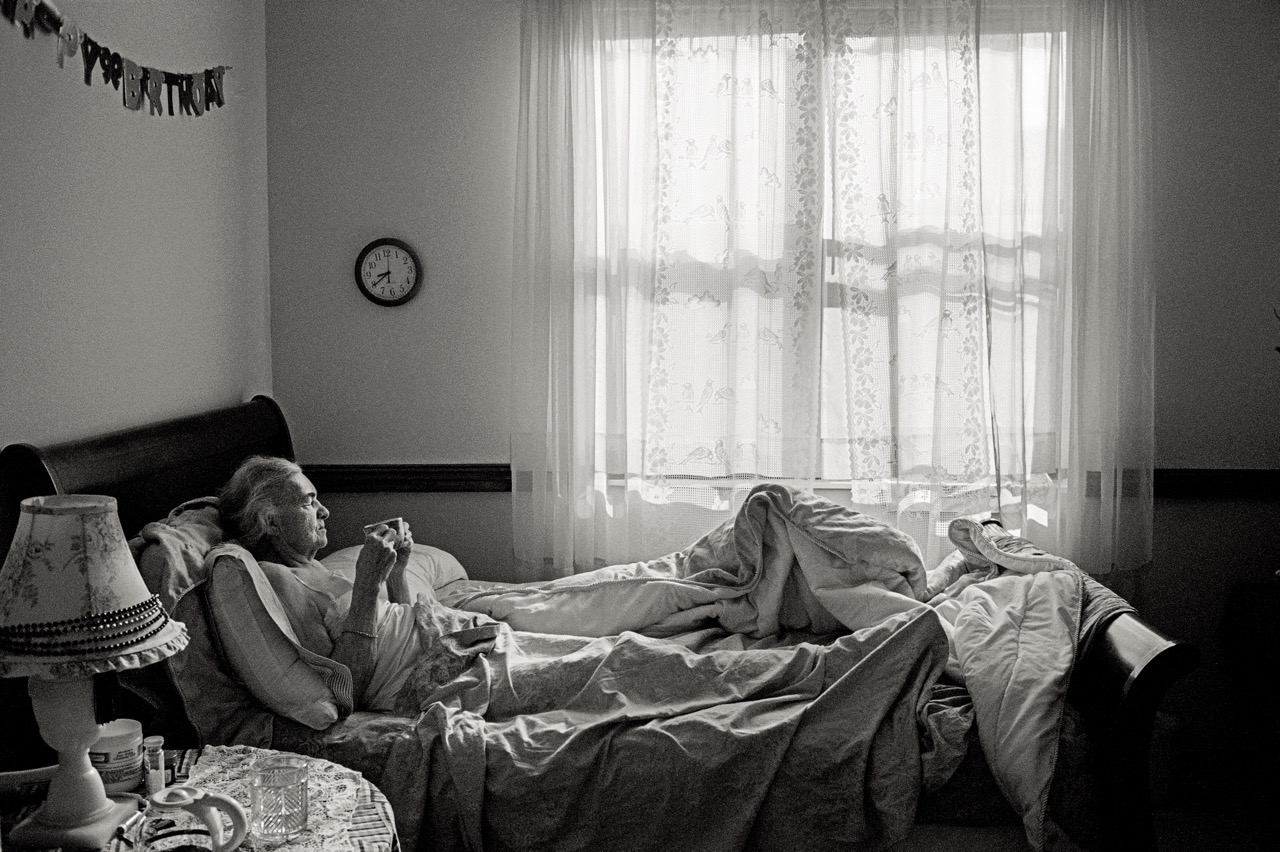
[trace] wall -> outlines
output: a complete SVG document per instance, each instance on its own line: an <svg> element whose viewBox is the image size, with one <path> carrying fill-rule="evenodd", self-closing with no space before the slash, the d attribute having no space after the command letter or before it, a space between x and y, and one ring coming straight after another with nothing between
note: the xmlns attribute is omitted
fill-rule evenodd
<svg viewBox="0 0 1280 852"><path fill-rule="evenodd" d="M97 41L141 64L184 73L226 64L225 105L202 116L152 116L123 108L121 94L97 77L86 87L79 55L57 67L54 36L42 31L26 41L20 27L0 19L0 303L0 443L68 440L228 404L271 389L267 293L268 281L265 113L264 13L261 0L219 4L194 0L59 0L55 6Z"/></svg>
<svg viewBox="0 0 1280 852"><path fill-rule="evenodd" d="M1165 0L1145 4L1150 34L1154 116L1155 200L1156 359L1157 467L1280 468L1280 323L1271 311L1280 307L1280 5L1273 0Z"/></svg>
<svg viewBox="0 0 1280 852"><path fill-rule="evenodd" d="M505 462L508 458L506 350L512 238L519 7L511 0L439 0L353 4L344 0L300 3L270 0L267 4L268 138L272 276L272 336L278 399L292 419L299 455L304 462ZM399 237L417 248L426 269L423 291L412 301L395 309L375 305L357 292L352 271L357 253L369 240L381 236Z"/></svg>
<svg viewBox="0 0 1280 852"><path fill-rule="evenodd" d="M1272 309L1280 307L1280 4L1270 0L1169 0L1145 4L1151 41L1155 173L1156 389L1157 467L1280 469L1280 328ZM1249 714L1237 700L1242 690L1271 679L1274 671L1239 677L1241 657L1275 660L1280 634L1261 626L1270 643L1245 650L1227 640L1240 626L1228 618L1227 599L1242 582L1253 592L1280 589L1272 573L1280 568L1280 493L1269 499L1241 499L1228 494L1214 499L1184 497L1156 499L1154 568L1142 576L1136 597L1144 616L1169 634L1194 643L1202 653L1201 667L1171 694L1166 707L1180 719L1190 771L1179 779L1185 793L1205 800L1240 793L1222 805L1230 810L1265 800L1267 789L1275 790L1273 760L1280 737L1275 714Z"/></svg>
<svg viewBox="0 0 1280 852"><path fill-rule="evenodd" d="M504 343L511 320L508 295L518 51L518 4L512 0L367 3L357 15L348 3L268 1L268 41L273 337L277 394L292 420L303 462L502 462L508 458L505 400L508 386ZM1158 467L1280 468L1280 324L1270 310L1280 304L1280 61L1275 0L1174 0L1147 6L1153 74ZM405 307L382 309L360 298L352 282L352 259L364 242L383 233L407 238L420 248L429 270L425 292ZM504 498L477 498L484 521L454 520L459 541L484 528L486 544L474 561L499 574L507 553L492 543L510 527ZM1183 580L1176 545L1165 554L1166 576ZM418 505L439 515L441 497L425 496ZM1145 584L1149 594L1177 594L1157 581Z"/></svg>
<svg viewBox="0 0 1280 852"><path fill-rule="evenodd" d="M519 12L516 0L434 0L368 3L267 1L268 132L273 360L276 395L292 425L301 463L507 463L507 341L509 337ZM407 517L421 542L450 547L475 577L498 578L511 563L509 501L507 494L436 494L376 498L328 495L334 512L334 547L358 541L359 526L391 512ZM427 271L421 293L406 305L388 309L366 300L355 288L353 267L358 250L377 236L395 236L415 246Z"/></svg>

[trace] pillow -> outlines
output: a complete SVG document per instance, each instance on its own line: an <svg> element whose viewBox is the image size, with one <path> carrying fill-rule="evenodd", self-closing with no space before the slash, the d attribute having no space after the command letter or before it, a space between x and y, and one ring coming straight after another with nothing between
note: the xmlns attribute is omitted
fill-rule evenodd
<svg viewBox="0 0 1280 852"><path fill-rule="evenodd" d="M178 692L187 718L197 733L200 742L190 745L237 744L264 748L272 746L274 717L228 670L228 666L219 649L205 595L198 593L185 596L175 608L173 616L187 625L190 640L186 649L165 661Z"/></svg>
<svg viewBox="0 0 1280 852"><path fill-rule="evenodd" d="M149 523L129 543L140 572L149 589L159 595L166 611L172 614L178 602L191 590L206 580L205 554L223 540L217 498L209 497L185 502L173 510L165 520Z"/></svg>
<svg viewBox="0 0 1280 852"><path fill-rule="evenodd" d="M207 497L182 503L163 520L146 524L130 544L137 565L150 591L159 595L170 616L186 625L190 641L184 650L157 665L121 673L121 686L150 709L153 719L148 729L166 734L166 741L178 745L233 743L267 747L272 739L272 716L228 671L215 642L203 595L191 593L207 581L206 554L223 539L216 497ZM150 682L159 676L170 685L166 688ZM196 739L182 733L184 723L189 725Z"/></svg>
<svg viewBox="0 0 1280 852"><path fill-rule="evenodd" d="M345 666L304 648L290 623L288 612L262 565L245 549L229 542L216 548L206 556L211 566L207 595L216 635L232 669L258 701L278 714L320 731L353 710L351 674ZM300 583L287 571L276 571L276 583Z"/></svg>
<svg viewBox="0 0 1280 852"><path fill-rule="evenodd" d="M439 548L415 543L405 573L411 602L421 593L434 599L436 590L453 581L468 578L466 571L453 555ZM363 545L356 545L335 551L319 560L326 566L354 582L356 561ZM386 598L386 590L384 586L379 597Z"/></svg>

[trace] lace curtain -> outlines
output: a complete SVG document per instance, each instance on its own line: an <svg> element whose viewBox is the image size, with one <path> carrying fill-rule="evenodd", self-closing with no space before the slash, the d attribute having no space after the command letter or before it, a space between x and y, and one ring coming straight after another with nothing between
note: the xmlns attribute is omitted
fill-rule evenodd
<svg viewBox="0 0 1280 852"><path fill-rule="evenodd" d="M735 2L612 0L526 0L522 27L522 89L514 301L512 433L515 548L528 579L659 555L684 546L734 511L754 483L771 479L814 489L911 532L932 564L952 549L944 534L953 516L990 516L1097 573L1149 559L1152 443L1151 299L1145 230L1146 69L1139 7L1128 0L954 0Z"/></svg>

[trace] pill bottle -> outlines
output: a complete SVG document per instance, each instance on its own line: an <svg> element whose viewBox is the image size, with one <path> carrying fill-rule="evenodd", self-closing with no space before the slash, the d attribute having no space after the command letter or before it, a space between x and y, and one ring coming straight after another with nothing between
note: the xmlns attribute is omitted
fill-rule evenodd
<svg viewBox="0 0 1280 852"><path fill-rule="evenodd" d="M144 768L146 784L146 790L148 795L155 793L167 786L164 754L163 749L164 737L157 735L153 735L143 738L144 760Z"/></svg>
<svg viewBox="0 0 1280 852"><path fill-rule="evenodd" d="M143 761L142 728L140 722L130 719L117 719L99 727L99 736L89 749L90 762L101 776L107 793L131 792L139 787L143 779L142 771Z"/></svg>

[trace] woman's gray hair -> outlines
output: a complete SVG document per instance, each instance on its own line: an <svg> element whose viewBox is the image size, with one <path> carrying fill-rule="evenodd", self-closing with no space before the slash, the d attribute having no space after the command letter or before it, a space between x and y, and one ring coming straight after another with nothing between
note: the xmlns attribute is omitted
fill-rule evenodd
<svg viewBox="0 0 1280 852"><path fill-rule="evenodd" d="M293 476L302 472L300 466L288 459L258 455L247 458L234 473L219 493L219 509L225 531L252 552L256 552L260 544L269 537L269 519L279 504L279 500L290 494L287 484Z"/></svg>

